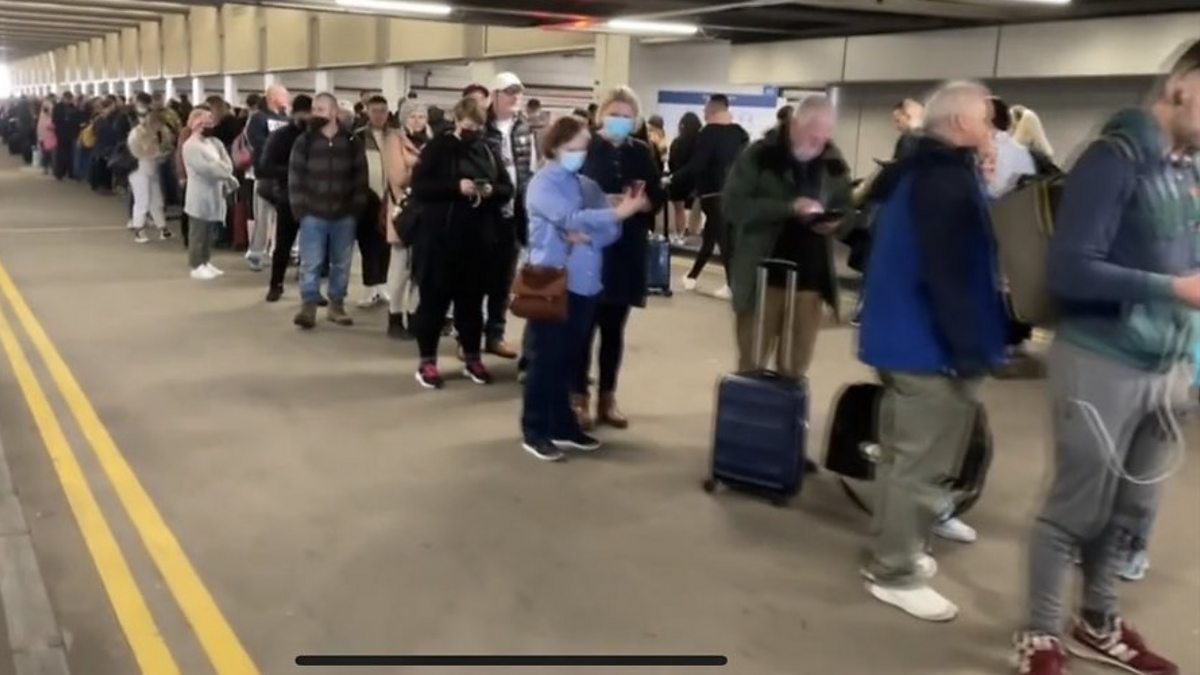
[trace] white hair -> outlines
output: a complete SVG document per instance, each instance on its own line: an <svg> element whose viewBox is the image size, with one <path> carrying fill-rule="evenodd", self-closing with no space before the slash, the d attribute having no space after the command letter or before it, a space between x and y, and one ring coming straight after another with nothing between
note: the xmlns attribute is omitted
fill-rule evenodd
<svg viewBox="0 0 1200 675"><path fill-rule="evenodd" d="M1039 151L1052 159L1054 154L1053 148L1048 139L1039 116L1032 110L1025 108L1018 122L1012 135L1014 140L1028 147Z"/></svg>
<svg viewBox="0 0 1200 675"><path fill-rule="evenodd" d="M813 93L805 96L798 101L795 105L792 118L794 122L802 123L806 123L813 114L820 112L832 112L834 108L832 100L825 93Z"/></svg>
<svg viewBox="0 0 1200 675"><path fill-rule="evenodd" d="M963 114L970 105L981 101L985 103L990 95L990 90L984 85L978 82L966 80L948 82L938 87L928 98L925 103L924 124L927 129L933 130L946 123L956 116Z"/></svg>

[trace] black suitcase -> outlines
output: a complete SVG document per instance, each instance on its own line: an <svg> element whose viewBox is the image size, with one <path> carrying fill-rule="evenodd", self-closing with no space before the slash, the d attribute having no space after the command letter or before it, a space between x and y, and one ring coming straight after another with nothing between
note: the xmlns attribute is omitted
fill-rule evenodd
<svg viewBox="0 0 1200 675"><path fill-rule="evenodd" d="M759 269L758 279L759 289L755 330L755 362L759 368L724 376L718 385L711 472L703 487L710 493L721 485L762 495L778 506L785 505L801 488L805 464L809 400L807 380L798 380L766 368L764 362L764 311L768 269L781 267L787 270L786 284L789 290L786 305L784 338L780 353L789 360L792 349L792 327L795 321L795 296L796 266L791 262L766 260Z"/></svg>
<svg viewBox="0 0 1200 675"><path fill-rule="evenodd" d="M834 404L824 465L827 469L839 475L839 481L847 495L855 504L868 513L872 510L869 504L872 498L870 485L875 479L875 465L879 451L879 435L878 412L884 389L882 385L874 383L856 383L846 387L838 394ZM977 412L976 421L958 476L950 488L956 492L955 516L965 514L978 502L984 487L993 456L993 444L984 407L980 405Z"/></svg>

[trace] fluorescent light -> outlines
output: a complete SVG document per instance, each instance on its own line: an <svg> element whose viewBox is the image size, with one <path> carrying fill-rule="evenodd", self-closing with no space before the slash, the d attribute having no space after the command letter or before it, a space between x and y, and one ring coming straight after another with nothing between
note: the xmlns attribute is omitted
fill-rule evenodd
<svg viewBox="0 0 1200 675"><path fill-rule="evenodd" d="M453 10L451 6L445 4L404 0L337 0L338 5L348 8L434 16L449 16Z"/></svg>
<svg viewBox="0 0 1200 675"><path fill-rule="evenodd" d="M606 22L607 27L612 30L622 32L652 34L687 35L696 35L699 31L699 27L692 24L650 21L631 19L613 19Z"/></svg>
<svg viewBox="0 0 1200 675"><path fill-rule="evenodd" d="M1010 0L1012 1L1036 4L1057 5L1067 5L1071 4L1072 0Z"/></svg>

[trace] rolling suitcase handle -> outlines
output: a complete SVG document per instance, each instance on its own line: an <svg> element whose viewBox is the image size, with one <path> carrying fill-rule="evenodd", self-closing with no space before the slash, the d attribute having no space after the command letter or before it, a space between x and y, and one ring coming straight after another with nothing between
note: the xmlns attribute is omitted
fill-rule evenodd
<svg viewBox="0 0 1200 675"><path fill-rule="evenodd" d="M765 322L768 274L772 269L786 271L785 285L786 285L784 324L782 343L777 363L791 362L793 355L796 294L796 285L798 277L798 268L794 262L778 259L764 259L759 263L757 279L757 299L755 313L754 344L754 363L757 368L768 370L764 362L766 349Z"/></svg>

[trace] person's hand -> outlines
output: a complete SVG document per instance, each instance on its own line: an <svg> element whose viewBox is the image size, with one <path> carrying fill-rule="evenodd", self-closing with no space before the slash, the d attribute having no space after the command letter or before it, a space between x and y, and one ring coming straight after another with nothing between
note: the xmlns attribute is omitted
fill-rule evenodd
<svg viewBox="0 0 1200 675"><path fill-rule="evenodd" d="M568 232L563 235L564 241L570 244L586 244L591 241L591 237L583 232Z"/></svg>
<svg viewBox="0 0 1200 675"><path fill-rule="evenodd" d="M817 233L823 235L828 235L836 231L839 226L841 221L838 219L833 220L827 220L815 223L812 225L812 229Z"/></svg>
<svg viewBox="0 0 1200 675"><path fill-rule="evenodd" d="M630 190L624 193L614 210L620 219L624 220L639 212L648 208L650 203L645 191L637 192Z"/></svg>
<svg viewBox="0 0 1200 675"><path fill-rule="evenodd" d="M480 193L483 198L490 198L494 192L493 186L489 183L485 183L480 190Z"/></svg>
<svg viewBox="0 0 1200 675"><path fill-rule="evenodd" d="M1200 273L1192 273L1186 276L1177 277L1172 280L1172 292L1179 301L1193 309L1200 309Z"/></svg>
<svg viewBox="0 0 1200 675"><path fill-rule="evenodd" d="M461 195L468 198L474 198L478 196L478 192L475 182L469 179L462 179L459 183L459 190Z"/></svg>
<svg viewBox="0 0 1200 675"><path fill-rule="evenodd" d="M798 216L804 216L820 214L825 211L824 206L819 202L810 198L804 197L800 197L795 200L792 205L793 213Z"/></svg>

